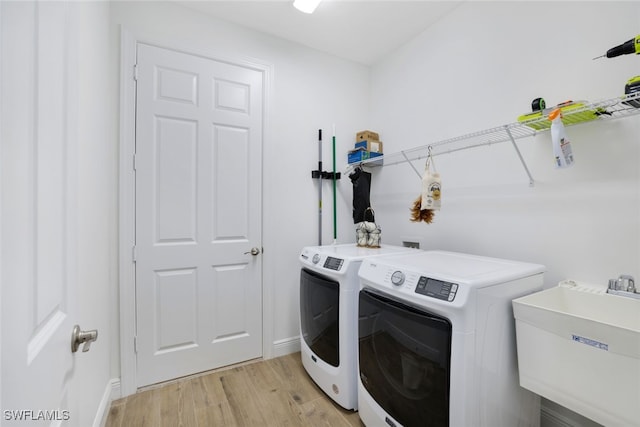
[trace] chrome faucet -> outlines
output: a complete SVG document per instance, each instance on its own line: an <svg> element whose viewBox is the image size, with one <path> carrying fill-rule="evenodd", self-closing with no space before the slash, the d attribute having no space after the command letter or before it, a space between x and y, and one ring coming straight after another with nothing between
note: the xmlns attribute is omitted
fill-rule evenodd
<svg viewBox="0 0 640 427"><path fill-rule="evenodd" d="M636 291L635 284L633 276L629 275L620 275L618 279L623 281L623 287L624 285L625 280L627 285L626 287L626 291L628 292L635 293Z"/></svg>
<svg viewBox="0 0 640 427"><path fill-rule="evenodd" d="M610 279L608 288L607 293L623 296L629 296L635 298L640 299L640 293L636 292L635 281L632 275L620 275L618 279Z"/></svg>

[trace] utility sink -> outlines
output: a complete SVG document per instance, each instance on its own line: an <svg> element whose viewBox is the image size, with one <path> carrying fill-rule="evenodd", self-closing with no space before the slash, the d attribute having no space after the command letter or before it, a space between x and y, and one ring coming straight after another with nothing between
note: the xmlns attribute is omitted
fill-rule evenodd
<svg viewBox="0 0 640 427"><path fill-rule="evenodd" d="M555 287L513 300L513 307L516 324L516 335L520 385L542 396L608 427L640 426L640 300L606 293L607 288L565 280Z"/></svg>

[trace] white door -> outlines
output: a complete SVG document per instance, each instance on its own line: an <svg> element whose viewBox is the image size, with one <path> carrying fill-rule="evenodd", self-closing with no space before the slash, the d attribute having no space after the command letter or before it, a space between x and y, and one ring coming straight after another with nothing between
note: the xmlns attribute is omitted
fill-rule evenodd
<svg viewBox="0 0 640 427"><path fill-rule="evenodd" d="M262 353L261 216L261 173L263 78L260 71L189 54L138 43L137 56L136 169L136 237L137 383L139 387L259 357Z"/></svg>
<svg viewBox="0 0 640 427"><path fill-rule="evenodd" d="M59 2L2 2L1 101L2 134L1 157L1 235L2 297L1 320L2 329L1 382L2 410L0 423L4 426L48 425L62 422L68 426L76 425L70 383L74 369L74 357L70 351L75 308L73 298L76 293L74 256L75 240L74 202L75 198L75 159L73 78L73 37L70 32L74 24L69 5Z"/></svg>

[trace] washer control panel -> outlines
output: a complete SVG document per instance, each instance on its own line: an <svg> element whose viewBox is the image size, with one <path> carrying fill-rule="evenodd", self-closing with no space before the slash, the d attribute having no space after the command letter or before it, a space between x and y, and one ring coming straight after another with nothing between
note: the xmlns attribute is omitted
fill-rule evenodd
<svg viewBox="0 0 640 427"><path fill-rule="evenodd" d="M421 275L418 271L403 271L393 268L386 268L386 273L383 282L385 286L395 289L404 293L414 294L418 294L448 302L453 302L460 288L459 284L436 279ZM368 263L366 267L377 265L373 263Z"/></svg>
<svg viewBox="0 0 640 427"><path fill-rule="evenodd" d="M343 259L331 257L327 257L324 263L323 267L329 269L337 271L341 271L340 270L344 263Z"/></svg>
<svg viewBox="0 0 640 427"><path fill-rule="evenodd" d="M426 277L427 276L421 276L418 281L415 291L416 293L439 299L451 302L455 297L458 290L458 284L447 282Z"/></svg>

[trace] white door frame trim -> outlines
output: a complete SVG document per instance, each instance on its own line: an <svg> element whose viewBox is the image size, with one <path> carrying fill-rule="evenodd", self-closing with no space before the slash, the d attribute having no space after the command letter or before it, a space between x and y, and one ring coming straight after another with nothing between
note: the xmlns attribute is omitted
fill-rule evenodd
<svg viewBox="0 0 640 427"><path fill-rule="evenodd" d="M121 28L120 61L120 108L119 211L119 288L120 350L120 380L122 397L133 394L137 391L135 346L136 326L135 276L134 250L135 236L135 179L134 168L136 88L134 77L134 67L136 63L136 47L138 42L175 50L257 70L263 74L263 147L267 139L269 109L273 70L272 65L250 58L229 58L216 52L199 52L183 46L176 46L174 41L141 36L125 28ZM265 261L263 258L262 289L263 358L267 359L273 357L273 284L265 278L264 269ZM262 247L267 246L261 235Z"/></svg>
<svg viewBox="0 0 640 427"><path fill-rule="evenodd" d="M0 3L0 64L4 64L5 56L3 41L7 39L4 36L3 13L3 5ZM2 104L0 101L0 167L3 163L3 132L5 124L4 121ZM2 276L3 278L3 259L2 246L0 243L0 309L2 306L2 290L4 286ZM0 196L0 242L2 242L2 232L3 226L2 217L3 208L2 199ZM0 65L0 100L3 99L4 94L2 89L4 84L2 68ZM0 384L2 384L2 358L2 344L0 339ZM3 188L3 184L2 175L0 172L0 192ZM2 391L0 388L0 408L5 408L2 404ZM2 330L2 317L0 314L0 334Z"/></svg>

